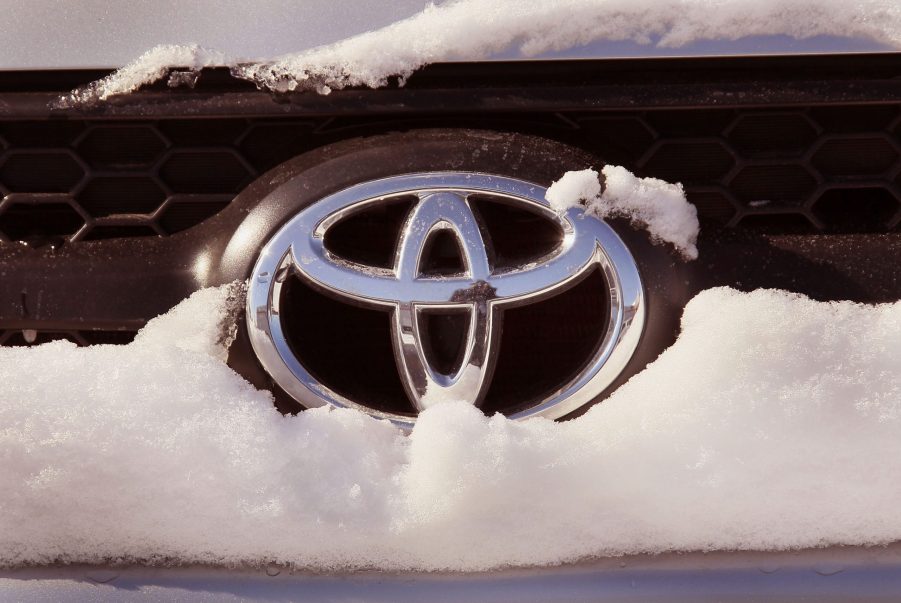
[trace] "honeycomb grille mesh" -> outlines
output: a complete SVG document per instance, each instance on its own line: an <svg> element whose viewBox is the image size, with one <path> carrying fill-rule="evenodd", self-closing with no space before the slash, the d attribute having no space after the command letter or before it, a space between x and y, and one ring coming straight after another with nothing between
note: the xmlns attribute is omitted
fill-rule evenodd
<svg viewBox="0 0 901 603"><path fill-rule="evenodd" d="M259 174L282 160L310 149L309 124L294 121L275 124L241 119L197 119L131 122L91 121L0 121L0 241L40 241L56 238L72 242L117 237L168 236L194 226L225 208L236 195Z"/></svg>
<svg viewBox="0 0 901 603"><path fill-rule="evenodd" d="M776 232L884 232L898 229L901 218L901 144L901 118L897 104L750 109L693 109L559 114L557 123L567 124L558 137L588 149L607 162L623 165L640 175L681 182L702 218L726 226ZM241 189L263 172L292 157L336 139L329 122L291 118L195 119L148 121L62 120L0 122L0 241L36 241L58 238L72 242L115 237L168 236L192 227L224 209ZM357 119L358 132L339 128L338 137L372 133L379 127ZM454 126L446 120L428 125Z"/></svg>
<svg viewBox="0 0 901 603"><path fill-rule="evenodd" d="M750 228L773 232L883 232L897 230L901 219L901 173L899 137L901 133L901 120L897 104L760 109L708 109L649 111L641 113L578 116L573 120L591 135L593 150L607 161L625 165L637 173L683 183L689 200L697 206L701 217L732 227Z"/></svg>

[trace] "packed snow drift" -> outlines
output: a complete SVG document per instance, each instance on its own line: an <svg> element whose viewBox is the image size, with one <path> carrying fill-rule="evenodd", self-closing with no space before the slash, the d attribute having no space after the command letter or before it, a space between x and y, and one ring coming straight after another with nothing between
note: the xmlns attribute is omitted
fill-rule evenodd
<svg viewBox="0 0 901 603"><path fill-rule="evenodd" d="M879 544L901 539L901 303L870 306L846 302L824 303L780 291L738 292L724 287L699 294L685 309L682 336L655 363L581 418L560 424L539 418L517 423L461 403L426 410L410 435L355 411L319 409L283 417L273 407L270 396L251 387L222 362L236 305L233 287L200 291L165 315L150 322L131 345L82 348L61 341L32 348L0 348L0 563L7 565L56 562L283 563L318 569L359 568L438 570L483 570L511 565L553 564L593 556L648 552L724 549L784 549L842 544Z"/></svg>
<svg viewBox="0 0 901 603"><path fill-rule="evenodd" d="M193 45L167 45L156 47L116 73L61 100L61 106L88 104L129 92L166 76L170 67L197 69L215 64L232 66L233 75L255 82L260 88L283 92L298 89L314 89L324 93L349 86L383 87L394 76L402 81L424 65L437 62L482 60L495 57L528 58L602 42L623 41L665 48L676 48L701 41L733 41L754 36L786 36L798 40L821 36L870 40L890 48L901 48L901 7L893 0L794 0L790 1L706 0L563 0L552 2L522 2L518 0L459 0L426 6L421 12L387 26L334 43L271 59L253 61L225 55Z"/></svg>

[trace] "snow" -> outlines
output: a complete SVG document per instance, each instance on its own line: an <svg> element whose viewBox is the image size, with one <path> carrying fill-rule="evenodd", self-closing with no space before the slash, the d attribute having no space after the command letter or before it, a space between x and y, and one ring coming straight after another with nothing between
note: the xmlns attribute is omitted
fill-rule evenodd
<svg viewBox="0 0 901 603"><path fill-rule="evenodd" d="M422 66L436 62L481 60L501 56L505 58L531 58L581 48L601 42L624 42L661 48L678 48L709 40L736 41L751 37L784 36L798 41L827 35L850 40L864 39L892 48L901 47L901 7L893 0L862 0L854 3L843 0L644 0L560 0L556 2L528 3L517 0L459 0L436 5L428 4L421 12L383 27L336 42L268 60L245 62L194 46L161 45L94 87L79 91L69 102L90 103L132 91L165 76L166 66L196 68L213 64L232 65L235 76L253 81L261 88L277 91L313 88L321 93L349 86L383 87L393 75L403 81ZM728 44L721 53L728 54Z"/></svg>
<svg viewBox="0 0 901 603"><path fill-rule="evenodd" d="M169 75L173 68L180 68L171 74L170 85L185 82L192 87L197 78L192 81L186 76L185 69L188 74L198 73L202 68L226 64L230 61L221 53L194 45L160 45L149 50L133 62L112 73L108 76L85 87L77 89L62 98L56 103L57 107L63 108L93 103L106 100L110 97L137 91L141 86L155 82Z"/></svg>
<svg viewBox="0 0 901 603"><path fill-rule="evenodd" d="M680 184L673 184L654 178L639 178L623 167L608 165L602 168L604 187L602 193L598 172L592 169L567 172L547 189L546 198L554 209L561 212L572 206L586 205L586 213L602 218L624 217L629 219L633 226L646 229L654 242L669 242L687 259L692 260L698 257L696 243L700 228L695 206L689 203Z"/></svg>
<svg viewBox="0 0 901 603"><path fill-rule="evenodd" d="M587 169L567 172L547 189L545 199L550 203L551 207L559 213L563 213L569 208L595 200L601 193L601 186L598 172L593 169Z"/></svg>
<svg viewBox="0 0 901 603"><path fill-rule="evenodd" d="M545 3L525 3L518 0L461 0L436 6L431 4L418 14L375 31L273 61L237 68L236 73L267 89L286 90L312 82L334 88L350 86L384 86L389 76L407 77L427 63L486 59L514 46L524 58L586 45L599 40L626 40L663 47L679 47L698 40L719 39L736 40L747 36L782 34L801 39L823 34L869 38L897 47L901 44L901 10L895 1L873 0L850 3L843 0L770 0L750 2L746 0L563 0Z"/></svg>
<svg viewBox="0 0 901 603"><path fill-rule="evenodd" d="M270 396L251 387L221 361L232 330L219 324L241 308L235 287L199 291L168 314L150 322L131 345L82 348L61 341L32 348L0 348L0 563L9 565L56 562L281 563L319 569L360 568L480 571L507 565L554 564L590 556L709 549L785 549L843 544L882 544L901 537L901 303L870 306L846 302L824 303L780 291L739 292L721 287L701 293L686 307L681 337L655 363L585 415L563 424L540 419L516 423L463 404L440 405L424 412L410 436L355 411L318 409L287 417L274 410Z"/></svg>

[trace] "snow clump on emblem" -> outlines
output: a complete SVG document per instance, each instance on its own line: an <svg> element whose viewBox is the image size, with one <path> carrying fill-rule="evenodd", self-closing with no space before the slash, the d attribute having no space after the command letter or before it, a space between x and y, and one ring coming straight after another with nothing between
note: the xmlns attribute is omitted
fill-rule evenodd
<svg viewBox="0 0 901 603"><path fill-rule="evenodd" d="M698 258L697 239L700 229L696 207L688 202L681 184L674 184L655 178L639 178L623 167L608 165L601 168L605 185L602 190L598 172L593 169L567 172L549 187L544 197L558 213L579 205L584 205L588 214L603 218L628 218L634 226L646 229L654 242L671 243L685 259L692 260Z"/></svg>

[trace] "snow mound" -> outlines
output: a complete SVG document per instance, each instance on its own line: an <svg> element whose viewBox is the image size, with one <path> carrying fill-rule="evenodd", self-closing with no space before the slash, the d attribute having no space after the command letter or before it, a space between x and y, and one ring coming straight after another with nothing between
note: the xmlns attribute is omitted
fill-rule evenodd
<svg viewBox="0 0 901 603"><path fill-rule="evenodd" d="M874 306L818 302L776 290L745 293L723 288L700 293L686 308L680 340L647 369L583 417L562 424L539 419L516 423L458 403L425 411L410 436L355 411L318 409L287 418L274 410L269 395L255 390L220 361L229 330L218 324L235 309L235 290L227 287L198 292L167 315L149 323L132 345L79 348L63 342L28 349L0 348L0 559L7 565L50 562L283 563L318 569L350 568L483 570L510 565L554 564L589 556L677 550L784 549L842 544L883 544L901 537L901 303Z"/></svg>
<svg viewBox="0 0 901 603"><path fill-rule="evenodd" d="M383 87L391 75L404 79L427 63L486 59L514 47L522 57L533 57L549 51L560 51L600 41L630 41L667 47L679 47L700 40L733 40L754 35L786 35L796 39L827 35L868 38L897 47L901 44L901 9L895 1L873 0L850 3L843 0L809 0L749 2L745 0L567 0L545 3L525 3L518 0L460 0L436 6L430 4L421 13L375 31L355 36L338 43L286 56L274 61L239 67L235 72L267 89L282 91L312 84L322 90L350 86Z"/></svg>
<svg viewBox="0 0 901 603"><path fill-rule="evenodd" d="M134 61L102 79L82 88L77 89L55 102L54 108L66 108L93 104L100 101L104 101L114 96L133 92L144 86L169 76L169 85L173 87L181 85L192 87L196 82L201 70L206 67L226 65L234 61L219 52L203 48L196 45L159 45L146 52Z"/></svg>
<svg viewBox="0 0 901 603"><path fill-rule="evenodd" d="M696 244L700 229L696 207L687 201L681 184L673 184L654 178L638 178L623 167L607 165L602 169L605 185L602 193L598 172L592 169L567 172L547 189L546 198L554 209L561 211L581 204L586 206L586 212L602 218L626 217L635 227L647 229L653 241L671 243L686 259L693 260L699 256Z"/></svg>
<svg viewBox="0 0 901 603"><path fill-rule="evenodd" d="M423 66L433 62L482 60L500 55L526 58L585 46L592 43L625 41L671 49L702 41L732 41L751 36L787 36L796 40L822 36L871 40L894 48L901 46L901 7L893 0L794 0L789 2L773 0L569 0L525 3L517 0L460 0L429 6L415 15L382 28L337 42L262 62L238 64L237 60L193 47L164 46L155 48L132 64L90 88L76 92L69 102L92 102L134 90L166 75L166 66L197 68L215 63L234 65L233 73L273 92L315 88L322 93L349 86L383 87L393 75L403 80Z"/></svg>

